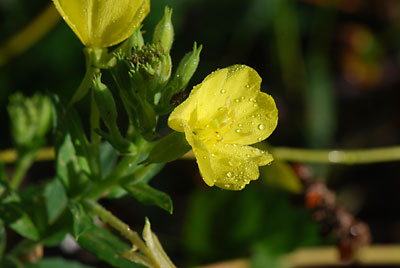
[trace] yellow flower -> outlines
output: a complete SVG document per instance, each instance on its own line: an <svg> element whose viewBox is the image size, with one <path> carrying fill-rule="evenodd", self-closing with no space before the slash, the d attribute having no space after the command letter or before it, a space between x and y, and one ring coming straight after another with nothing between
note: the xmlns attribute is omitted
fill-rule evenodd
<svg viewBox="0 0 400 268"><path fill-rule="evenodd" d="M194 87L188 98L173 111L169 117L168 122L169 126L176 131L183 132L195 155L203 180L210 186L216 185L221 188L232 190L241 190L252 180L256 180L259 176L259 166L267 165L273 160L272 156L266 152L247 145L259 142L267 138L277 126L278 112L273 98L269 95L260 91L261 78L255 70L245 65L235 65L214 72L206 77L202 83Z"/></svg>
<svg viewBox="0 0 400 268"><path fill-rule="evenodd" d="M86 47L97 48L102 48L114 45L128 38L139 26L150 10L150 0L53 0L55 6L66 22Z"/></svg>

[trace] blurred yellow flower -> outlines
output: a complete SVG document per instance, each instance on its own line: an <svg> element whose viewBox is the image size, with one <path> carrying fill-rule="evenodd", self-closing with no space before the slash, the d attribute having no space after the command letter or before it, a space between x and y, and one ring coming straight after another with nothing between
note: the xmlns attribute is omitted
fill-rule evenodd
<svg viewBox="0 0 400 268"><path fill-rule="evenodd" d="M278 112L273 98L269 95L260 91L261 78L255 70L245 65L235 65L214 72L206 77L202 83L194 87L188 98L173 111L169 117L168 122L169 126L176 131L183 132L195 155L203 180L210 186L216 185L221 188L232 190L241 190L252 180L256 180L259 176L259 166L267 165L273 160L272 156L266 152L248 145L259 142L267 138L276 127L278 119Z"/></svg>
<svg viewBox="0 0 400 268"><path fill-rule="evenodd" d="M53 0L54 4L61 15L66 22L86 47L97 48L102 48L114 45L128 38L139 26L150 10L150 0Z"/></svg>

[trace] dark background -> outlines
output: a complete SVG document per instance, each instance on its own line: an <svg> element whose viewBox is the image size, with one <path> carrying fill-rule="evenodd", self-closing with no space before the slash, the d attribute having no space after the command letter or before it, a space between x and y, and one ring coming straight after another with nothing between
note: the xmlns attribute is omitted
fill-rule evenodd
<svg viewBox="0 0 400 268"><path fill-rule="evenodd" d="M175 66L195 41L203 46L199 68L192 80L190 86L200 83L205 76L216 69L239 63L248 65L257 70L263 79L262 89L272 95L276 100L280 115L278 127L267 141L273 146L287 146L328 149L333 148L351 149L399 145L400 108L398 104L400 97L400 1L388 0L348 1L302 0L177 0L161 1L153 0L151 13L144 22L145 38L150 41L153 28L161 17L166 4L174 9L175 42L171 54ZM179 267L202 264L242 257L250 257L257 268L274 262L276 257L302 245L335 244L335 237L320 237L318 226L303 207L293 202L291 194L265 185L257 180L240 192L229 192L214 188L208 188L202 181L195 163L189 160L180 160L170 164L153 180L152 185L170 194L174 203L174 212L172 216L157 208L145 206L130 198L103 201L104 205L138 231L143 227L145 215L151 219L153 229L159 236L170 256ZM6 110L9 95L18 90L29 96L37 91L57 93L66 99L70 98L82 79L85 68L81 44L64 22L60 21L46 36L25 52L13 58L0 68L0 121L3 126L0 135L0 149L12 147L8 128L9 122ZM314 178L324 180L337 195L338 202L347 206L355 216L369 224L374 243L400 243L400 177L400 163L394 162L380 164L345 166L314 165L310 167ZM0 45L23 27L48 5L49 1L0 0ZM40 163L32 168L28 179L35 180L51 176L54 172L52 163ZM91 259L78 253L69 255L56 249L48 249L45 254L60 254L96 265ZM77 105L83 118L89 116L83 102Z"/></svg>

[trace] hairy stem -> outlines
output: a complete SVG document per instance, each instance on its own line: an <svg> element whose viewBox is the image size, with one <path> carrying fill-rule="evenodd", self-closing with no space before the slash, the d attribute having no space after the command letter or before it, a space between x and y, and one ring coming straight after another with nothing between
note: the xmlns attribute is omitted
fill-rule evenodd
<svg viewBox="0 0 400 268"><path fill-rule="evenodd" d="M131 230L129 226L116 217L110 212L96 202L91 200L85 199L84 201L84 205L91 209L96 215L100 217L100 219L109 224L116 230L120 232L120 234L130 241L133 245L137 246L138 249L152 261L152 263L157 263L153 255L140 237L137 232Z"/></svg>

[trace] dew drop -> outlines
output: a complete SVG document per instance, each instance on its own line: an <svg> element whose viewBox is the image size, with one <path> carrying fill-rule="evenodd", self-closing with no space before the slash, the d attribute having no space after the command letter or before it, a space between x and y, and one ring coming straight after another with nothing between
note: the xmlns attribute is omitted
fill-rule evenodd
<svg viewBox="0 0 400 268"><path fill-rule="evenodd" d="M245 97L243 96L239 98L242 100L245 100Z"/></svg>
<svg viewBox="0 0 400 268"><path fill-rule="evenodd" d="M259 124L258 127L259 130L264 130L265 129L265 125L263 124Z"/></svg>
<svg viewBox="0 0 400 268"><path fill-rule="evenodd" d="M215 157L215 154L211 154L211 157Z"/></svg>
<svg viewBox="0 0 400 268"><path fill-rule="evenodd" d="M246 157L249 158L252 156L249 154L247 154Z"/></svg>
<svg viewBox="0 0 400 268"><path fill-rule="evenodd" d="M226 93L226 90L225 89L221 89L220 92L222 94Z"/></svg>
<svg viewBox="0 0 400 268"><path fill-rule="evenodd" d="M259 141L257 142L261 142L263 140L260 136L257 140Z"/></svg>
<svg viewBox="0 0 400 268"><path fill-rule="evenodd" d="M248 84L244 87L249 88L250 88L250 85Z"/></svg>
<svg viewBox="0 0 400 268"><path fill-rule="evenodd" d="M240 133L242 131L240 129L236 129L235 131L236 133Z"/></svg>
<svg viewBox="0 0 400 268"><path fill-rule="evenodd" d="M228 178L232 178L234 175L235 174L231 171L230 171L226 173L226 175Z"/></svg>
<svg viewBox="0 0 400 268"><path fill-rule="evenodd" d="M235 99L235 102L238 103L240 102L240 99L236 98L238 99Z"/></svg>
<svg viewBox="0 0 400 268"><path fill-rule="evenodd" d="M232 186L229 184L225 184L225 186L224 184L225 188L230 188Z"/></svg>
<svg viewBox="0 0 400 268"><path fill-rule="evenodd" d="M239 125L238 123L238 127L242 127L244 126L240 123Z"/></svg>

